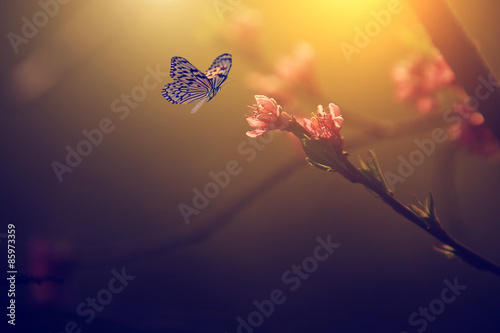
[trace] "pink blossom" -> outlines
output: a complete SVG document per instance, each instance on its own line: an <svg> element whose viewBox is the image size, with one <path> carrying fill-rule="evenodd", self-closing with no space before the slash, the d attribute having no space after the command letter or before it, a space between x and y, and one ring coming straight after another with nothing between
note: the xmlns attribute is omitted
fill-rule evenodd
<svg viewBox="0 0 500 333"><path fill-rule="evenodd" d="M395 84L396 93L396 99L400 102L409 102L413 104L419 112L426 113L439 107L439 98L438 94L440 89L448 87L455 87L455 75L441 54L434 53L430 56L418 55L399 62L392 70L392 78Z"/></svg>
<svg viewBox="0 0 500 333"><path fill-rule="evenodd" d="M455 74L449 66L444 58L441 54L437 54L433 61L433 65L429 67L428 77L432 80L435 87L442 87L447 86L454 83L455 79Z"/></svg>
<svg viewBox="0 0 500 333"><path fill-rule="evenodd" d="M304 127L312 136L316 138L320 138L328 140L340 140L341 144L343 143L343 139L340 134L340 130L344 122L344 120L341 115L340 110L338 106L330 102L329 107L330 113L326 113L321 105L318 105L317 110L317 115L310 119L304 119Z"/></svg>
<svg viewBox="0 0 500 333"><path fill-rule="evenodd" d="M282 111L282 107L277 104L275 100L263 95L255 95L255 97L257 104L250 107L253 111L252 115L246 117L248 124L255 130L246 132L248 137L254 138L264 134L271 130L275 130L277 129L284 130L294 121L295 121L293 117Z"/></svg>
<svg viewBox="0 0 500 333"><path fill-rule="evenodd" d="M487 126L481 113L480 113L463 103L461 103L455 106L454 111L460 115L463 118L461 122L452 126L449 131L452 138L456 140L461 145L465 147L470 151L475 154L488 157L489 156L500 153L500 144L491 129Z"/></svg>

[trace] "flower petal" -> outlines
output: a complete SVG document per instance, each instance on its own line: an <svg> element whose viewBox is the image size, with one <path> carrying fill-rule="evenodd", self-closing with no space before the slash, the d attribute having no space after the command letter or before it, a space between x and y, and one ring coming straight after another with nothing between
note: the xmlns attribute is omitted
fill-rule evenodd
<svg viewBox="0 0 500 333"><path fill-rule="evenodd" d="M322 116L326 115L324 111L324 109L322 105L318 105L317 108L317 114L321 116Z"/></svg>
<svg viewBox="0 0 500 333"><path fill-rule="evenodd" d="M271 113L262 113L256 116L256 118L260 120L268 123L270 122L274 122L276 121L278 117L275 114Z"/></svg>
<svg viewBox="0 0 500 333"><path fill-rule="evenodd" d="M258 105L268 112L272 113L276 113L277 111L277 104L275 100L266 96L262 95L255 95L255 99L256 99Z"/></svg>
<svg viewBox="0 0 500 333"><path fill-rule="evenodd" d="M335 117L334 119L337 129L339 129L343 126L344 120L342 117Z"/></svg>
<svg viewBox="0 0 500 333"><path fill-rule="evenodd" d="M341 116L340 108L335 104L334 103L330 103L329 106L330 113L332 116L333 117L337 117Z"/></svg>
<svg viewBox="0 0 500 333"><path fill-rule="evenodd" d="M254 129L256 130L246 132L246 135L251 138L255 138L264 134L268 132L268 130L266 129Z"/></svg>
<svg viewBox="0 0 500 333"><path fill-rule="evenodd" d="M246 119L249 125L253 128L258 128L262 127L267 126L268 123L259 119L255 117L248 117Z"/></svg>

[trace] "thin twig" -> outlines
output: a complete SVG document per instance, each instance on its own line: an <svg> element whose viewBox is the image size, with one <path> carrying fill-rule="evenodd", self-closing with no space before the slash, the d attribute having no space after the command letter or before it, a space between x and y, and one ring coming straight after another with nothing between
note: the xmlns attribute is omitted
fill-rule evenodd
<svg viewBox="0 0 500 333"><path fill-rule="evenodd" d="M364 174L348 160L346 155L343 161L353 175L350 182L362 184L380 196L382 200L392 207L395 211L438 240L454 249L455 254L465 262L478 269L488 271L500 276L500 267L499 265L484 257L462 244L445 231L441 224L430 226L412 210L402 203L391 193L387 192L384 188Z"/></svg>

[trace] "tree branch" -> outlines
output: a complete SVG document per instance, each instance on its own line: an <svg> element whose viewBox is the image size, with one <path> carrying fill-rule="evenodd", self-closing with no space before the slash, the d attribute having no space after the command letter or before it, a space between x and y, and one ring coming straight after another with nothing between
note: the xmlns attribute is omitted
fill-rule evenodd
<svg viewBox="0 0 500 333"><path fill-rule="evenodd" d="M465 90L471 99L473 104L477 102L477 109L484 116L486 124L490 127L496 137L500 142L500 113L498 109L500 105L500 83L489 67L479 50L476 44L468 35L446 0L415 0L409 2L431 37L435 45L439 49L454 72L458 82Z"/></svg>

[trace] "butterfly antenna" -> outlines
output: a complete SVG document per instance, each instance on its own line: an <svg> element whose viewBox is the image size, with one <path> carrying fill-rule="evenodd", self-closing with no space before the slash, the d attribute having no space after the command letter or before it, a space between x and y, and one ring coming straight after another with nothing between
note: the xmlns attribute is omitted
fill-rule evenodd
<svg viewBox="0 0 500 333"><path fill-rule="evenodd" d="M237 80L232 80L227 82L226 82L221 85L221 87L225 85L233 82Z"/></svg>

